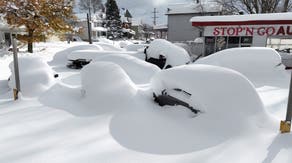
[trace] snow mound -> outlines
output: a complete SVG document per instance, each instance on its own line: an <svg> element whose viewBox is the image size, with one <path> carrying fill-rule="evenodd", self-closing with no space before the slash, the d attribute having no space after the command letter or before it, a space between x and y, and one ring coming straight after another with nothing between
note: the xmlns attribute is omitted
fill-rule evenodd
<svg viewBox="0 0 292 163"><path fill-rule="evenodd" d="M94 43L94 44L99 46L102 47L103 50L108 51L120 51L124 50L120 48L113 45L113 41L110 45L110 43L96 42L98 43Z"/></svg>
<svg viewBox="0 0 292 163"><path fill-rule="evenodd" d="M131 44L129 45L128 45L124 48L128 51L144 51L145 48L149 46L149 44Z"/></svg>
<svg viewBox="0 0 292 163"><path fill-rule="evenodd" d="M128 75L135 84L145 84L150 82L150 80L154 74L160 71L160 69L156 66L154 65L139 59L135 57L123 54L107 54L109 55L104 55L95 59L97 61L101 61L112 62L120 66Z"/></svg>
<svg viewBox="0 0 292 163"><path fill-rule="evenodd" d="M165 66L170 65L173 67L175 66L182 65L187 64L185 63L190 63L191 60L189 55L187 51L184 49L166 40L162 39L155 39L155 40L151 42L148 49L147 50L147 58L151 58L150 57L158 59L159 57L159 55L164 55L162 56L166 57L166 62Z"/></svg>
<svg viewBox="0 0 292 163"><path fill-rule="evenodd" d="M233 70L215 66L205 65L184 65L161 71L155 74L151 82L151 87L156 94L160 94L163 89L170 90L174 88L180 88L192 94L191 97L184 96L185 100L197 109L201 109L204 112L191 119L190 117L195 115L187 109L181 106L165 106L161 107L154 103L150 97L148 102L140 100L135 108L126 113L122 113L112 118L110 129L113 136L118 142L127 148L137 151L155 154L184 154L192 152L199 152L217 147L221 144L228 144L230 140L235 141L241 141L244 135L248 135L252 136L274 125L271 125L271 120L265 112L261 101L253 85L241 74Z"/></svg>
<svg viewBox="0 0 292 163"><path fill-rule="evenodd" d="M113 41L103 37L99 37L101 38L98 38L99 43L113 44Z"/></svg>
<svg viewBox="0 0 292 163"><path fill-rule="evenodd" d="M281 62L281 58L279 54L274 49L262 47L250 47L248 48L235 48L223 50L201 59L195 62L195 64L203 64L214 65L229 68L237 71L241 73L247 77L251 81L256 85L264 82L266 83L272 80L280 80L284 78L286 80L288 76L285 72L283 66L278 66Z"/></svg>
<svg viewBox="0 0 292 163"><path fill-rule="evenodd" d="M67 61L67 55L68 55L73 52L79 50L95 50L99 51L104 49L101 46L93 44L88 44L90 45L80 45L71 47L59 52L57 52L53 58L53 59L50 63L50 64L55 65L65 65Z"/></svg>
<svg viewBox="0 0 292 163"><path fill-rule="evenodd" d="M191 65L187 66L183 66L163 71L161 71L154 76L151 83L153 91L157 94L160 94L163 89L170 90L175 88L179 88L192 94L188 101L194 107L205 111L204 115L209 120L214 119L217 123L218 127L222 128L230 122L236 121L237 126L233 128L229 125L232 129L236 130L245 124L247 119L253 116L259 116L266 115L263 106L262 102L253 85L241 74L233 70L215 66L203 65ZM218 123L217 120L221 120Z"/></svg>
<svg viewBox="0 0 292 163"><path fill-rule="evenodd" d="M71 60L84 59L88 61L91 60L95 59L96 57L105 55L109 53L110 52L105 51L89 50L77 50L75 51L74 51L67 55L67 60Z"/></svg>
<svg viewBox="0 0 292 163"><path fill-rule="evenodd" d="M91 63L85 66L81 71L81 76L82 90L84 94L86 100L88 100L87 104L88 103L96 106L97 104L100 105L107 106L120 105L127 102L131 101L131 98L136 94L137 90L135 85L126 73L121 67L116 64L108 62L94 62L96 63Z"/></svg>
<svg viewBox="0 0 292 163"><path fill-rule="evenodd" d="M119 46L122 48L124 48L129 45L134 44L132 42L125 40L126 41L121 41L119 42Z"/></svg>
<svg viewBox="0 0 292 163"><path fill-rule="evenodd" d="M33 97L31 96L36 96L50 88L55 82L55 78L54 77L55 73L47 63L40 57L36 57L26 56L24 57L20 57L18 61L19 63L20 84L20 88L22 93L23 94L21 95ZM14 63L12 61L9 66L12 73L9 80L8 84L11 89L16 88L15 83L14 67Z"/></svg>

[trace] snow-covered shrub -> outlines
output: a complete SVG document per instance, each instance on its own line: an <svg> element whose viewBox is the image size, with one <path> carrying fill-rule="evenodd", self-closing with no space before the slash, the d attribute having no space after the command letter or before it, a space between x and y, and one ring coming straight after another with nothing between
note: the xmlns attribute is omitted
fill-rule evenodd
<svg viewBox="0 0 292 163"><path fill-rule="evenodd" d="M19 60L19 65L20 83L21 91L24 96L35 96L43 92L49 88L55 83L55 79L54 77L55 73L47 63L39 57L31 57L25 56L27 57L20 57ZM11 89L15 88L14 64L12 61L9 66L12 73L12 75L10 76L8 84Z"/></svg>
<svg viewBox="0 0 292 163"><path fill-rule="evenodd" d="M147 54L147 58L154 58L159 59L160 55L164 56L166 58L166 62L164 68L168 65L169 65L172 67L186 64L191 62L190 56L186 50L168 41L163 39L156 39L150 43L149 47L146 52Z"/></svg>
<svg viewBox="0 0 292 163"><path fill-rule="evenodd" d="M81 77L82 89L84 93L85 99L91 104L102 104L105 106L119 105L123 103L129 102L134 95L135 95L137 90L135 84L131 80L125 71L118 65L113 63L107 62L94 62L96 63L91 63L85 66L81 71Z"/></svg>

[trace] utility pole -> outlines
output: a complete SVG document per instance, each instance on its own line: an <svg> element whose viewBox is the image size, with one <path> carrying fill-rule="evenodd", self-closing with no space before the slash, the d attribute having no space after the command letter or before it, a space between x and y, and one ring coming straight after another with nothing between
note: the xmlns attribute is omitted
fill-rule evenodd
<svg viewBox="0 0 292 163"><path fill-rule="evenodd" d="M88 34L89 44L92 44L91 27L91 0L90 0L89 5L89 13L87 14L87 18L88 30Z"/></svg>
<svg viewBox="0 0 292 163"><path fill-rule="evenodd" d="M156 10L156 9L155 7L153 12L151 12L155 15L151 18L153 18L153 24L155 27L156 23L156 19L158 18L156 14L159 12Z"/></svg>
<svg viewBox="0 0 292 163"><path fill-rule="evenodd" d="M18 94L20 90L20 82L19 71L17 51L17 46L16 39L14 38L10 38L12 39L13 51L13 57L14 67L15 83L16 88L13 88L14 101L15 100L19 99L18 98Z"/></svg>
<svg viewBox="0 0 292 163"><path fill-rule="evenodd" d="M291 125L292 111L292 71L291 73L290 86L289 90L288 103L287 108L286 117L285 121L281 121L280 125L280 129L281 133L289 133L291 129Z"/></svg>

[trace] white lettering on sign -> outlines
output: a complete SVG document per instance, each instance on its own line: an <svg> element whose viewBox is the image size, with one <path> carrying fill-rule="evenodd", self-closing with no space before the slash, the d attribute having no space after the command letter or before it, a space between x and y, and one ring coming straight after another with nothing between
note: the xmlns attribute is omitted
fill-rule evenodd
<svg viewBox="0 0 292 163"><path fill-rule="evenodd" d="M214 27L213 30L212 35L215 36L252 36L254 35L265 36L280 35L285 36L292 35L292 26L268 26L250 27L242 27L238 26L240 27Z"/></svg>

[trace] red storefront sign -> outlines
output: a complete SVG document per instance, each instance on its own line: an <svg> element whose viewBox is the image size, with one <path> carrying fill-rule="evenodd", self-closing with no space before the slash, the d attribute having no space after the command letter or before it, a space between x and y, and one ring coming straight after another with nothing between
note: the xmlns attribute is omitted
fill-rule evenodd
<svg viewBox="0 0 292 163"><path fill-rule="evenodd" d="M292 26L288 25L283 25L281 26L267 26L249 27L248 26L242 27L241 26L235 27L229 27L225 26L221 27L214 27L213 30L213 35L216 36L252 36L256 35L263 36L271 36L275 35L284 36L292 35Z"/></svg>

